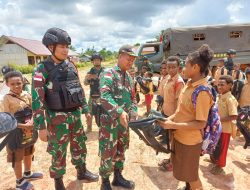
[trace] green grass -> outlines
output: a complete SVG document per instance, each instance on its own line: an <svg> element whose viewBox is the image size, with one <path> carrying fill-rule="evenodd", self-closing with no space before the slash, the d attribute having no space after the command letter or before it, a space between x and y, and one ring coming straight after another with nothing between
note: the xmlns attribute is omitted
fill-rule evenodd
<svg viewBox="0 0 250 190"><path fill-rule="evenodd" d="M31 75L35 66L31 65L23 65L12 64L8 65L10 66L16 70L21 72L30 82L31 80ZM76 67L77 65L78 70L82 70L89 69L93 66L91 62L78 62L77 64L76 62ZM108 61L102 62L102 66L105 67L110 67L114 66L117 62L117 60L112 60ZM0 73L0 81L4 80L3 79L2 75Z"/></svg>

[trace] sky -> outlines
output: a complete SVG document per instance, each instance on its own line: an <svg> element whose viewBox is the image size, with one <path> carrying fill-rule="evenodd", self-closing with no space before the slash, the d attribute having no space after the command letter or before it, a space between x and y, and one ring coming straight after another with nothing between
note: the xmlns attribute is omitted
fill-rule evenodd
<svg viewBox="0 0 250 190"><path fill-rule="evenodd" d="M41 40L46 30L52 27L57 27L66 30L72 38L72 44L80 54L83 49L95 47L98 50L104 48L115 51L123 44L128 44L143 43L147 41L154 40L155 36L162 30L172 27L178 27L237 23L250 23L250 0L153 0L60 0L0 0L0 35L6 35L30 39Z"/></svg>

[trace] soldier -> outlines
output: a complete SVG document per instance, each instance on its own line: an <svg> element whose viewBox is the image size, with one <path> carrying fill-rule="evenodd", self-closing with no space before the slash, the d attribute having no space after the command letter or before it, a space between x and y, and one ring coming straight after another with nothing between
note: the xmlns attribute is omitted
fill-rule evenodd
<svg viewBox="0 0 250 190"><path fill-rule="evenodd" d="M227 52L227 60L225 62L225 67L228 71L228 75L232 75L232 72L234 68L234 65L233 58L235 58L236 54L236 50L232 49L229 49Z"/></svg>
<svg viewBox="0 0 250 190"><path fill-rule="evenodd" d="M99 154L101 158L101 164L99 170L100 175L102 178L101 190L112 190L109 179L109 177L114 169L114 178L112 184L114 186L119 186L130 189L134 187L134 182L124 179L121 173L122 172L125 159L125 152L129 144L129 135L128 122L137 119L137 110L135 94L133 86L133 82L127 71L131 68L136 57L136 56L132 50L132 46L124 45L119 49L118 64L112 68L104 70L100 77L100 81L101 103L103 108L100 120L101 122L99 137Z"/></svg>
<svg viewBox="0 0 250 190"><path fill-rule="evenodd" d="M66 169L66 156L68 144L70 143L70 149L72 157L72 164L76 166L78 180L86 180L90 182L98 181L98 175L93 174L86 169L86 155L87 151L85 141L86 143L87 138L84 132L81 120L81 113L85 114L86 118L90 117L83 89L80 84L75 66L71 63L65 61L68 55L69 47L71 43L71 39L66 31L58 28L50 28L45 34L42 41L44 45L48 48L52 55L46 60L37 65L33 73L32 80L32 108L34 111L34 123L35 129L39 130L39 136L42 141L48 141L48 153L52 155L52 164L49 169L51 178L54 178L55 186L55 190L66 190L62 179Z"/></svg>
<svg viewBox="0 0 250 190"><path fill-rule="evenodd" d="M90 95L88 105L89 103L89 107L91 114L91 118L87 123L87 133L92 131L92 121L93 115L95 116L97 125L99 125L96 117L98 117L97 112L97 104L101 103L100 102L100 97L99 80L99 76L101 72L102 72L104 68L101 65L102 60L102 56L98 54L94 54L91 56L91 60L94 66L90 70L87 74L85 78L84 83L86 85L90 85Z"/></svg>

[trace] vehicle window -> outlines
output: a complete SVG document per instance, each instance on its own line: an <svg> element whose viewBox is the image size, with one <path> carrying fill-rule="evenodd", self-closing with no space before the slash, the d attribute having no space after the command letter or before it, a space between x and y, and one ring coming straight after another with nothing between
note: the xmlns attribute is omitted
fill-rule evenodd
<svg viewBox="0 0 250 190"><path fill-rule="evenodd" d="M242 37L242 33L244 32L241 31L231 31L229 35L231 39L232 38L238 38Z"/></svg>
<svg viewBox="0 0 250 190"><path fill-rule="evenodd" d="M153 46L149 47L143 47L142 52L143 55L153 54L157 54L159 51L159 46Z"/></svg>

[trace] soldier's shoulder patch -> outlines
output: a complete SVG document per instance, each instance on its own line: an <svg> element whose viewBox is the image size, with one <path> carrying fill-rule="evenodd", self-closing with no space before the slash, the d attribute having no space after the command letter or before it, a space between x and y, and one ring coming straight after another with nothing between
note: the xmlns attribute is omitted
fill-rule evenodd
<svg viewBox="0 0 250 190"><path fill-rule="evenodd" d="M34 78L33 76L34 81L43 81L43 74L39 72L36 71L34 74Z"/></svg>

